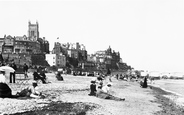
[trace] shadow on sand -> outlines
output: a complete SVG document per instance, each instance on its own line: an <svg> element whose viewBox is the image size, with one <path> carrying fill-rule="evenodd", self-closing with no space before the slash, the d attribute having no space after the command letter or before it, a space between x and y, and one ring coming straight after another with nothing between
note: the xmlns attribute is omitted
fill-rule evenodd
<svg viewBox="0 0 184 115"><path fill-rule="evenodd" d="M52 102L48 104L48 105L41 108L36 108L38 109L19 113L10 114L13 115L86 115L86 112L93 109L97 107L98 106L92 103L81 103L83 102L68 103L59 101L57 102Z"/></svg>

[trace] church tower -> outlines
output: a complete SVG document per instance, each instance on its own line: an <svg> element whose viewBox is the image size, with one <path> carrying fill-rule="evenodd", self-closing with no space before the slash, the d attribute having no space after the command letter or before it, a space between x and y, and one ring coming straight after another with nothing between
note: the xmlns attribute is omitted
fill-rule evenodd
<svg viewBox="0 0 184 115"><path fill-rule="evenodd" d="M39 37L39 29L38 22L35 23L37 24L31 24L30 20L29 22L28 27L28 38L33 41L37 41Z"/></svg>

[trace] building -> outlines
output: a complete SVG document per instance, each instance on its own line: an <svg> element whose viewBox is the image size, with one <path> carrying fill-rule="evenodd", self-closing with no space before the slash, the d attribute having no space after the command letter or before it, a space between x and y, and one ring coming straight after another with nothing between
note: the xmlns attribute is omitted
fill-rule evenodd
<svg viewBox="0 0 184 115"><path fill-rule="evenodd" d="M87 52L84 45L82 44L77 43L79 42L75 43L70 43L62 44L58 42L55 42L54 47L52 53L57 54L61 53L65 55L66 56L71 57L69 58L74 58L80 61L88 60L87 59Z"/></svg>
<svg viewBox="0 0 184 115"><path fill-rule="evenodd" d="M42 53L49 54L50 50L49 52L49 43L45 38L44 36L42 40L42 38L38 38L38 40L37 40L40 44L40 49Z"/></svg>
<svg viewBox="0 0 184 115"><path fill-rule="evenodd" d="M28 38L32 41L37 41L39 37L39 26L37 21L36 24L31 24L31 23L29 20L28 27Z"/></svg>
<svg viewBox="0 0 184 115"><path fill-rule="evenodd" d="M56 54L46 54L46 60L50 66L56 66Z"/></svg>
<svg viewBox="0 0 184 115"><path fill-rule="evenodd" d="M61 49L61 44L59 42L55 42L54 45L54 47L52 51L53 54L60 54L62 52Z"/></svg>
<svg viewBox="0 0 184 115"><path fill-rule="evenodd" d="M40 47L40 43L37 41L28 40L30 39L26 37L26 35L23 36L16 36L15 38L14 49L13 53L18 53L33 54L37 54L41 53Z"/></svg>
<svg viewBox="0 0 184 115"><path fill-rule="evenodd" d="M20 36L15 36L13 37L9 35L7 36L5 35L0 41L0 51L3 53L7 53L16 54L20 53L29 54L34 54L45 53L49 53L49 43L46 39L45 41L45 36L42 40L42 38L39 38L39 26L37 21L36 24L31 24L31 22L29 22L28 29L28 38L26 35Z"/></svg>
<svg viewBox="0 0 184 115"><path fill-rule="evenodd" d="M51 66L64 67L66 66L66 59L65 55L59 54L46 54L46 60L49 64Z"/></svg>
<svg viewBox="0 0 184 115"><path fill-rule="evenodd" d="M2 51L4 43L4 38L0 38L0 53L2 53Z"/></svg>
<svg viewBox="0 0 184 115"><path fill-rule="evenodd" d="M77 59L79 58L79 51L75 49L68 49L67 52L69 57Z"/></svg>
<svg viewBox="0 0 184 115"><path fill-rule="evenodd" d="M49 46L49 41L46 40L44 36L43 39L43 48L42 52L46 53L47 54L51 53L50 52L49 48L50 44Z"/></svg>
<svg viewBox="0 0 184 115"><path fill-rule="evenodd" d="M7 37L5 34L4 39L4 44L2 46L2 53L13 53L14 49L15 38L9 35Z"/></svg>
<svg viewBox="0 0 184 115"><path fill-rule="evenodd" d="M96 54L88 55L87 61L90 61L96 64L98 69L104 69L109 68L114 69L118 69L118 62L119 64L121 60L119 52L114 52L116 51L112 50L110 46L109 47L108 49L103 51L104 50L101 50L94 53Z"/></svg>

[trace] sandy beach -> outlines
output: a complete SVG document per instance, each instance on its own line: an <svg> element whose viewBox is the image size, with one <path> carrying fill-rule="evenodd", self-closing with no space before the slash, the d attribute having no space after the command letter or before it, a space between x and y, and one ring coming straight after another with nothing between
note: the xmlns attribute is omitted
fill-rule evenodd
<svg viewBox="0 0 184 115"><path fill-rule="evenodd" d="M52 82L48 84L41 84L43 83L38 84L40 91L47 97L43 99L29 99L19 98L15 99L7 98L0 98L0 114L25 115L46 115L44 114L51 115L55 114L58 115L172 115L170 114L180 115L184 114L184 111L176 105L174 101L166 97L172 94L155 87L147 88L145 89L140 87L138 82L134 81L127 81L119 80L112 78L113 85L112 88L112 94L118 97L125 98L125 101L118 101L101 99L93 96L88 96L89 92L89 87L92 77L82 76L63 75L65 81L58 81L53 73L47 74L48 80ZM19 91L26 86L15 83L17 84L8 84L11 88L14 94Z"/></svg>

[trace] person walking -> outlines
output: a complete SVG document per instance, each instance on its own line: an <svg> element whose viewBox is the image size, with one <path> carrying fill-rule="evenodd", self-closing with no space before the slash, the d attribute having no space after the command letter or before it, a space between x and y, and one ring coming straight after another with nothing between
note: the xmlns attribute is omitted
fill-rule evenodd
<svg viewBox="0 0 184 115"><path fill-rule="evenodd" d="M14 72L10 72L10 83L13 83L11 82L15 83L15 73L17 69L17 67L15 63L14 62L9 66L12 67L15 71Z"/></svg>
<svg viewBox="0 0 184 115"><path fill-rule="evenodd" d="M27 71L28 73L28 65L25 63L24 62L23 70L25 78L28 78Z"/></svg>

